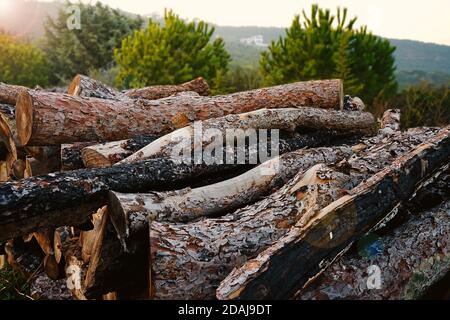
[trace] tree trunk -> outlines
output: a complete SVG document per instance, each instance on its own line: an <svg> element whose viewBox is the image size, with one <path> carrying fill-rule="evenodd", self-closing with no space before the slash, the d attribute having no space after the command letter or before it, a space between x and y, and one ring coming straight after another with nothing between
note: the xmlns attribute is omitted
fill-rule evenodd
<svg viewBox="0 0 450 320"><path fill-rule="evenodd" d="M447 165L450 154L450 126L441 130L436 136L395 160L392 164L351 190L348 194L326 207L319 207L304 221L293 228L283 237L253 259L236 268L221 284L217 291L217 298L222 299L283 299L290 298L308 282L347 250L353 242L387 219L398 204L409 199L414 192L421 187L422 183L443 166Z"/></svg>
<svg viewBox="0 0 450 320"><path fill-rule="evenodd" d="M84 75L77 74L70 84L68 88L68 94L72 96L77 96L91 98L96 98L114 100L125 100L129 99L126 95L114 89L107 86L99 81L90 78Z"/></svg>
<svg viewBox="0 0 450 320"><path fill-rule="evenodd" d="M160 85L147 87L145 88L128 90L124 92L129 98L139 99L139 98L152 100L161 99L182 92L195 92L202 96L206 96L210 95L210 89L208 84L206 80L201 77L198 78L186 83L178 85Z"/></svg>
<svg viewBox="0 0 450 320"><path fill-rule="evenodd" d="M145 278L148 268L143 267L142 263L146 264L147 259L146 240L148 236L147 229L146 216L138 213L133 213L126 224L122 223L117 229L119 235L127 234L123 227L125 224L129 229L126 245L128 252L124 251L114 231L108 233L102 254L102 258L105 263L98 268L96 279L96 285L87 290L87 295L96 295L106 292L102 289L114 291L123 286L132 285L141 286L146 283ZM399 154L388 150L397 148L399 153L408 151L414 146L430 138L437 132L433 129L424 129L420 131L416 130L402 134L398 134L386 141L384 136L379 136L364 140L365 145L359 144L356 149L361 155L355 159L353 158L343 164L344 167L360 173L362 177L366 177L381 169ZM239 214L230 214L229 216L232 221L236 220L235 225L239 226L243 223L252 224L265 223L273 225L270 221L261 218L254 212L264 212L265 207L271 210L274 199L262 201L265 205L255 204L248 209L248 217L255 217L246 223L246 219L233 218ZM246 229L239 235L240 226L235 232L237 239L252 238L252 234L256 232L252 229ZM242 247L236 246L236 257L242 257L246 259L247 248L243 239ZM319 160L323 157L326 162L334 160L328 158L328 155L310 150L311 154L315 155L315 160ZM273 210L279 210L288 215L292 213L280 203L280 208ZM303 163L307 167L308 160L297 158L298 165ZM225 271L221 278L216 279L216 284L225 277L227 272ZM217 227L219 229L222 219L216 219ZM221 238L228 238L229 234L222 233ZM129 272L130 265L135 266L133 272ZM214 296L214 289L208 293L210 297ZM114 205L109 212L114 216ZM222 265L223 261L216 257L219 261L217 265ZM230 262L228 273L234 265ZM197 224L203 223L191 224L193 230ZM234 225L228 227L232 231ZM116 279L124 279L119 283ZM358 176L358 183L362 178ZM284 223L279 223L281 228ZM368 157L368 161L363 160ZM315 162L311 158L311 163ZM270 232L271 228L266 231Z"/></svg>
<svg viewBox="0 0 450 320"><path fill-rule="evenodd" d="M18 96L22 91L26 91L30 89L27 88L22 86L12 85L5 84L0 82L0 103L12 105L15 105L17 101Z"/></svg>
<svg viewBox="0 0 450 320"><path fill-rule="evenodd" d="M10 127L8 118L1 113L0 114L0 161L4 161L6 166L7 175L9 178L14 162L18 159L18 155L15 141L14 140L14 136L12 132Z"/></svg>
<svg viewBox="0 0 450 320"><path fill-rule="evenodd" d="M141 192L151 190L173 189L173 185L182 186L187 186L197 179L235 169L238 165L196 165L176 163L169 159L153 159L148 161L132 164L100 169L89 169L58 173L26 179L5 184L0 187L0 241L30 233L43 227L56 227L64 225L76 226L85 222L91 213L100 207L107 204L107 195L109 190L124 192Z"/></svg>
<svg viewBox="0 0 450 320"><path fill-rule="evenodd" d="M84 167L89 168L96 168L109 167L118 162L126 158L159 138L158 136L144 136L131 139L111 142L100 144L96 144L83 148L80 156Z"/></svg>
<svg viewBox="0 0 450 320"><path fill-rule="evenodd" d="M174 96L158 100L110 100L91 98L84 98L45 92L30 91L20 93L16 107L17 128L19 141L24 145L56 145L66 143L89 141L112 141L126 139L144 135L163 135L196 120L215 118L234 113L243 113L263 108L317 107L326 108L342 108L342 82L338 80L326 80L311 82L302 82L222 96L204 97L189 95Z"/></svg>
<svg viewBox="0 0 450 320"><path fill-rule="evenodd" d="M424 295L426 291L450 272L450 209L450 200L428 211L412 215L406 222L388 234L375 238L372 246L376 248L373 254L368 253L361 256L357 253L347 254L333 264L310 286L295 298L300 299L348 299L369 300L392 299L396 300L419 299ZM379 279L375 273L380 270Z"/></svg>
<svg viewBox="0 0 450 320"><path fill-rule="evenodd" d="M61 161L61 171L71 171L85 168L82 157L82 150L87 147L98 144L96 142L77 142L79 143L67 144L61 144L61 156L60 154Z"/></svg>
<svg viewBox="0 0 450 320"><path fill-rule="evenodd" d="M287 109L265 109L237 115L229 115L220 118L210 119L182 128L160 138L119 163L129 163L157 157L181 157L179 150L201 149L204 154L209 146L228 144L234 146L235 139L244 142L246 137L258 139L257 134L259 129L268 129L293 130L297 128L314 130L325 129L336 132L329 134L361 134L374 132L374 118L372 114L358 111L348 112L310 108L291 108Z"/></svg>
<svg viewBox="0 0 450 320"><path fill-rule="evenodd" d="M6 104L0 103L0 114L2 114L8 118L10 120L15 120L15 105Z"/></svg>

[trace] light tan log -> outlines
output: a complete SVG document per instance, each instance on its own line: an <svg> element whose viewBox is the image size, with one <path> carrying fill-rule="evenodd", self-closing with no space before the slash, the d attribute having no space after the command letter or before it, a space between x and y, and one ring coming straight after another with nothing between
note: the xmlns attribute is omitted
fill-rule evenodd
<svg viewBox="0 0 450 320"><path fill-rule="evenodd" d="M354 153L350 147L344 147L318 148L294 151L271 160L237 177L211 185L193 189L189 188L175 191L132 194L127 194L110 191L108 206L115 223L119 238L124 239L129 233L130 220L145 221L149 217L153 220L161 221L182 222L194 221L207 216L218 216L252 203L282 186L295 176L300 171L305 170L317 163L333 164L349 157Z"/></svg>
<svg viewBox="0 0 450 320"><path fill-rule="evenodd" d="M126 158L145 146L159 138L155 136L149 136L147 137L140 137L118 141L110 142L99 144L95 144L86 147L81 150L81 158L85 167L88 168L98 168L109 167L118 162Z"/></svg>
<svg viewBox="0 0 450 320"><path fill-rule="evenodd" d="M137 99L139 98L152 100L164 98L182 92L195 92L202 96L206 96L210 95L210 89L208 84L206 80L201 77L198 78L180 85L159 85L153 86L137 89L128 90L123 93L131 98Z"/></svg>
<svg viewBox="0 0 450 320"><path fill-rule="evenodd" d="M88 97L115 100L128 99L128 96L114 89L109 87L97 80L92 79L84 75L77 74L74 78L70 84L68 88L68 94L73 96Z"/></svg>
<svg viewBox="0 0 450 320"><path fill-rule="evenodd" d="M188 95L180 95L157 100L140 99L136 100L112 100L76 97L40 91L22 92L19 96L16 107L17 128L19 141L24 145L56 145L66 143L89 141L116 141L144 135L163 135L196 120L215 118L234 113L243 113L264 108L317 107L324 108L342 108L342 82L338 80L324 80L312 82L303 82L221 96L207 97Z"/></svg>
<svg viewBox="0 0 450 320"><path fill-rule="evenodd" d="M22 86L12 85L5 84L0 82L0 103L10 104L11 105L15 105L17 100L18 95L23 91L30 90L27 88Z"/></svg>
<svg viewBox="0 0 450 320"><path fill-rule="evenodd" d="M0 149L3 151L0 151L0 161L5 161L6 163L7 176L9 176L11 172L14 162L18 159L17 152L16 144L14 140L14 136L12 132L9 124L9 120L4 115L0 113Z"/></svg>
<svg viewBox="0 0 450 320"><path fill-rule="evenodd" d="M119 163L120 164L129 163L159 157L181 157L180 151L193 148L201 148L205 151L206 146L211 145L230 140L234 143L234 138L243 139L253 133L255 137L258 129L268 129L293 130L297 128L317 130L325 129L342 133L364 134L373 132L375 123L373 115L367 112L353 111L349 112L305 107L306 108L263 109L237 115L229 115L220 118L204 120L175 131L160 138ZM219 142L215 136L211 137L212 129L214 134L219 133ZM194 136L200 136L197 143Z"/></svg>
<svg viewBox="0 0 450 320"><path fill-rule="evenodd" d="M103 207L96 212L92 216L92 223L94 227L91 231L82 231L80 235L81 255L82 260L87 264L90 260L91 256L96 249L95 248L96 240L98 243L98 236L104 232L103 217L106 213L107 208Z"/></svg>
<svg viewBox="0 0 450 320"><path fill-rule="evenodd" d="M257 256L236 269L222 282L217 291L217 298L222 299L285 299L293 297L295 293L349 249L352 243L374 228L388 220L396 213L395 208L403 201L407 201L436 172L447 166L450 155L450 127L446 127L429 140L397 159L390 165L353 189L346 195L326 207L318 207L312 211L310 216L290 230L287 234Z"/></svg>

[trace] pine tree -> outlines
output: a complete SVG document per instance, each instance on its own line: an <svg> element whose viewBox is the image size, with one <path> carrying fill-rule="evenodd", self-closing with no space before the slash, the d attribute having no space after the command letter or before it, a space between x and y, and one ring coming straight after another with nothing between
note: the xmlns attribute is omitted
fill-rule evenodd
<svg viewBox="0 0 450 320"><path fill-rule="evenodd" d="M120 48L116 50L115 56L119 69L116 81L119 87L135 87L158 84L166 84L181 83L192 79L201 76L208 80L214 89L219 90L223 82L223 76L227 73L230 57L224 47L224 41L220 38L210 41L214 32L214 28L210 28L208 24L202 21L186 23L171 11L166 11L164 15L164 21L162 25L158 22L150 19L146 29L137 31L124 39Z"/></svg>
<svg viewBox="0 0 450 320"><path fill-rule="evenodd" d="M367 31L366 27L355 29L356 18L347 19L347 9L337 9L336 15L332 15L329 10L320 9L317 5L313 5L309 16L304 10L301 17L296 15L290 28L286 30L286 35L271 43L267 51L261 54L260 67L266 85L278 84L313 79L342 78L346 86L346 93L361 96L370 106L377 98L386 98L395 94L397 86L394 75L395 67L395 61L393 55L395 48L390 45L389 41L375 36Z"/></svg>

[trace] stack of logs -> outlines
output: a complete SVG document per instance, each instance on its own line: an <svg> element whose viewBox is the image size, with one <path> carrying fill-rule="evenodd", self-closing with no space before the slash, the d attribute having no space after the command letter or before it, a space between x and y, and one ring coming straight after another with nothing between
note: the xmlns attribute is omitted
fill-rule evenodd
<svg viewBox="0 0 450 320"><path fill-rule="evenodd" d="M0 83L0 254L7 263L29 276L33 298L40 299L340 299L414 299L432 294L450 274L450 214L449 189L450 127L400 130L400 111L388 110L378 122L360 99L345 96L341 80L302 82L220 96L211 96L207 82L201 78L179 85L155 86L120 92L85 76L77 75L69 86L67 94L36 90ZM212 149L217 161L208 164L205 159L182 161L174 157L181 148L190 154ZM250 138L249 133L256 132L260 138L269 129L268 145ZM231 128L234 142L218 155L216 147L223 147ZM239 159L239 141L244 141L244 158ZM208 128L219 134L214 139L208 135ZM266 159L263 150L273 155Z"/></svg>

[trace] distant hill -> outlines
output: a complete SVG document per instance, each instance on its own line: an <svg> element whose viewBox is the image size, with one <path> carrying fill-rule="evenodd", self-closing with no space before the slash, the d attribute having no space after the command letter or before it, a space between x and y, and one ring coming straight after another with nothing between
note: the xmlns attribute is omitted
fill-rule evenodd
<svg viewBox="0 0 450 320"><path fill-rule="evenodd" d="M450 46L440 45L409 40L390 39L391 43L397 48L395 54L398 78L402 85L415 83L422 80L434 81L438 84L447 83L450 76ZM247 65L256 65L259 60L260 52L267 48L263 46L249 45L242 44L240 40L260 35L263 37L263 42L267 44L285 34L285 28L245 26L241 27L215 26L216 30L215 35L224 38L228 50L232 56L234 64ZM47 16L55 17L62 4L58 2L42 2L15 0L15 13L4 15L0 14L0 28L33 39L42 36L44 31L43 22ZM158 19L153 13L152 17Z"/></svg>

